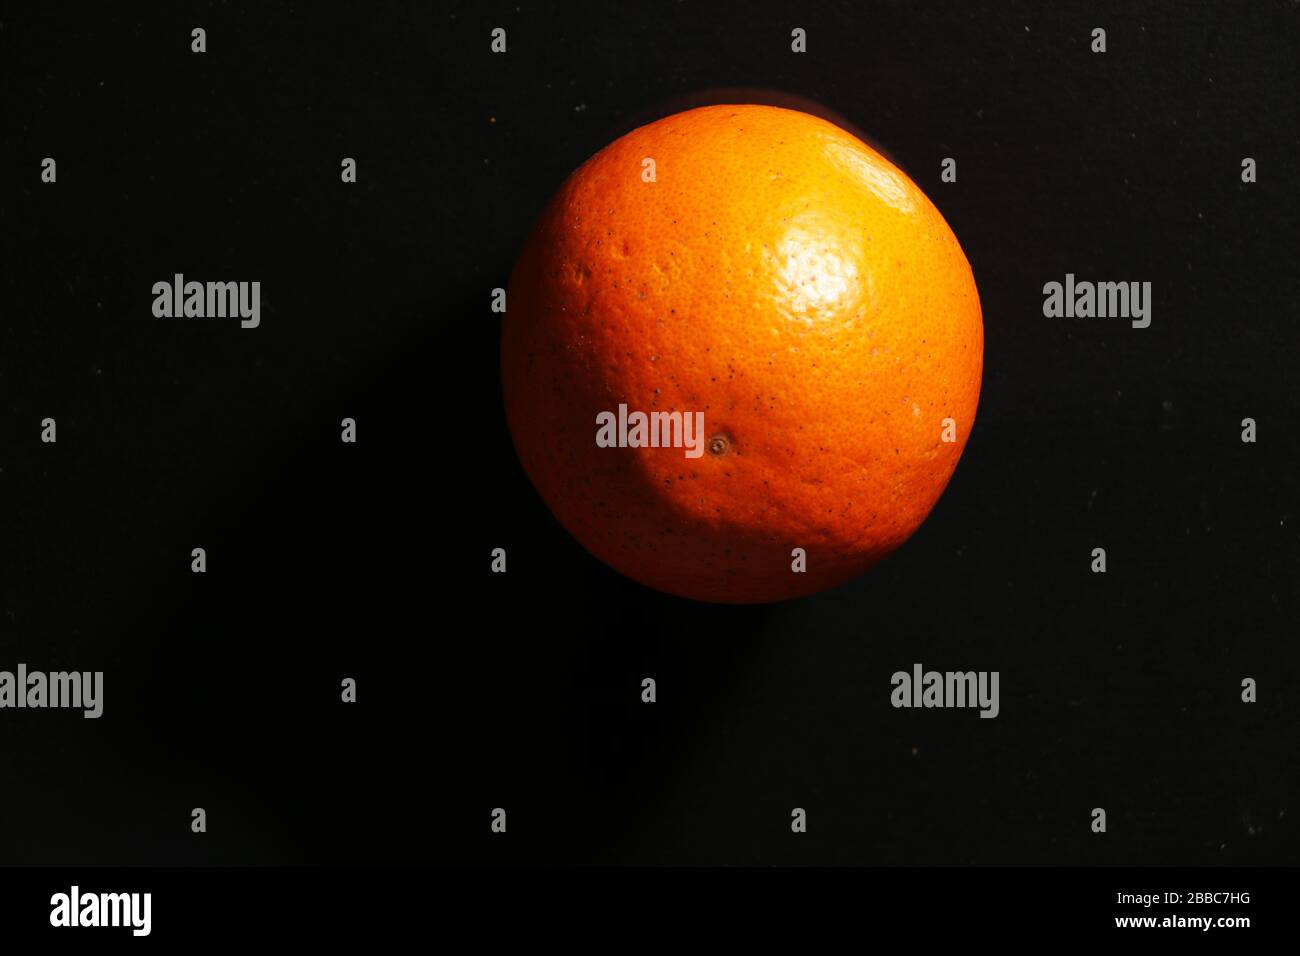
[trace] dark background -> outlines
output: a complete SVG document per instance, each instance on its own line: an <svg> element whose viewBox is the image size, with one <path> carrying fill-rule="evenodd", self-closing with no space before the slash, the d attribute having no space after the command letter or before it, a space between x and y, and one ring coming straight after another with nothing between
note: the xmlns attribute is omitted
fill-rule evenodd
<svg viewBox="0 0 1300 956"><path fill-rule="evenodd" d="M1029 3L249 4L8 5L0 19L4 170L0 198L0 668L105 670L105 716L94 722L68 711L0 711L0 864L454 862L1227 864L1295 862L1298 848L1297 609L1296 201L1300 12L1295 3L1089 4L1067 12ZM950 488L916 537L874 572L829 593L773 607L710 607L649 592L599 565L556 525L520 471L503 420L490 289L502 285L529 225L566 174L615 135L720 86L810 97L854 124L910 174L942 210L967 252L983 299L987 361L979 418ZM918 661L931 668L1001 671L1001 715L891 709L889 675ZM1069 271L1081 279L1153 282L1153 322L1043 318L1041 286ZM153 318L151 285L177 271L197 280L261 280L263 321ZM489 574L491 548L508 548L509 573ZM808 834L790 834L791 807L808 809ZM58 445L39 443L43 417L58 419ZM343 416L358 419L358 444L338 441ZM207 809L209 833L190 833L190 808ZM357 678L359 703L339 703L339 682ZM359 183L339 182L342 157L357 158ZM208 574L190 574L190 550L207 548ZM58 184L39 182L42 157L57 158ZM659 703L640 703L642 677L657 678ZM1089 52L1092 27L1108 29L1108 53ZM942 157L958 159L958 183L939 182ZM510 814L505 837L488 832L495 806ZM1259 183L1240 183L1242 157L1258 160ZM1239 702L1245 676L1259 680L1259 703ZM808 54L789 52L794 26L808 30ZM508 54L488 51L495 26L508 30ZM207 29L208 53L189 53L193 27ZM1258 444L1239 441L1245 416L1259 421ZM1108 549L1108 574L1088 570L1096 546ZM1109 833L1089 831L1095 806L1107 808Z"/></svg>

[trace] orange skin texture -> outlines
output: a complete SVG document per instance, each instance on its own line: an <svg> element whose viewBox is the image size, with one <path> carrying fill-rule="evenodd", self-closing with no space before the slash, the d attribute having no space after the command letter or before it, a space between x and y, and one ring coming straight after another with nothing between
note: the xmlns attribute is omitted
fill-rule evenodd
<svg viewBox="0 0 1300 956"><path fill-rule="evenodd" d="M601 561L651 588L702 601L740 603L775 601L814 593L855 577L902 544L926 519L950 479L974 422L981 381L984 332L977 288L959 243L938 210L899 169L848 132L806 113L766 106L738 105L692 109L641 127L602 149L568 178L536 224L511 273L503 325L501 362L507 419L523 468L563 527ZM704 440L724 436L726 451L688 459L681 447L597 447L597 415L622 403L631 411L704 412ZM791 570L795 547L806 551L806 572ZM655 160L655 182L643 181L643 159ZM941 440L948 417L957 440Z"/></svg>

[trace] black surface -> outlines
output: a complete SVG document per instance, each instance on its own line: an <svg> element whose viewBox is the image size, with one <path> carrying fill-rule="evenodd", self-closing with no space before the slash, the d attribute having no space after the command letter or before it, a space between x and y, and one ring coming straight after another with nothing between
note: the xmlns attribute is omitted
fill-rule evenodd
<svg viewBox="0 0 1300 956"><path fill-rule="evenodd" d="M1297 850L1297 355L1295 253L1300 14L1293 2L1241 4L880 4L178 4L72 13L27 3L0 16L0 85L5 91L0 338L0 667L105 670L105 716L0 711L0 863L538 862L1216 864L1295 862ZM553 522L519 469L503 422L497 366L498 322L488 307L533 219L564 176L608 140L689 95L720 87L761 88L815 99L864 131L917 181L947 217L974 267L986 321L986 366L978 421L951 486L920 533L876 571L833 592L776 607L710 607L650 593L597 564ZM914 664L1001 671L1001 715L891 709L889 675ZM174 274L263 282L262 324L152 318L150 286ZM1154 283L1153 324L1043 318L1041 287L1064 276ZM509 574L489 574L491 548L509 549ZM809 833L789 833L790 807L809 810ZM338 442L341 417L358 419L358 445ZM495 806L510 812L506 838L488 832ZM808 29L808 54L789 53L791 27ZM342 677L359 680L359 703L338 702ZM939 183L942 157L958 158L959 183ZM508 29L509 54L488 52L494 26ZM1088 52L1092 27L1107 28L1109 53ZM339 183L342 157L358 159L359 183ZM39 421L58 419L58 445L41 445ZM1258 159L1259 183L1240 183L1241 157ZM659 703L640 703L641 677L658 679ZM42 157L58 159L58 184L39 183ZM209 833L190 833L190 808L207 809ZM207 29L208 53L188 52L192 27ZM195 546L208 549L208 574L188 571ZM1109 833L1089 832L1095 806L1108 809ZM1238 700L1246 676L1259 680L1259 703ZM1108 549L1108 574L1088 570L1096 546ZM1258 444L1238 439L1245 416L1258 420Z"/></svg>

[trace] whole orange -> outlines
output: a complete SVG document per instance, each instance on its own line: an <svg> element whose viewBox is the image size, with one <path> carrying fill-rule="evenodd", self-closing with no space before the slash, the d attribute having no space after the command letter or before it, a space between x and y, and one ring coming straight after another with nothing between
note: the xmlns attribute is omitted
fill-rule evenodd
<svg viewBox="0 0 1300 956"><path fill-rule="evenodd" d="M637 129L604 148L569 177L536 224L511 272L502 335L502 370L507 418L523 468L557 519L596 557L634 580L673 594L712 602L764 602L813 593L854 577L904 542L926 518L950 479L974 422L982 371L983 329L978 295L968 262L942 215L907 176L866 144L834 125L800 111L736 104L688 110ZM689 432L698 412L703 414L703 436ZM637 411L655 424L637 430Z"/></svg>

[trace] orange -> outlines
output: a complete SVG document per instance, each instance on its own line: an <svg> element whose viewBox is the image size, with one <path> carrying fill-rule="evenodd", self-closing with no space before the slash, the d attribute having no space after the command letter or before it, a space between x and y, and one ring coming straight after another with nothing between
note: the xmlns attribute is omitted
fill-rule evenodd
<svg viewBox="0 0 1300 956"><path fill-rule="evenodd" d="M568 178L535 225L511 273L503 322L501 359L506 413L518 456L537 491L563 526L600 560L645 585L676 595L713 602L764 602L811 594L854 577L903 543L928 516L955 469L973 424L981 381L984 326L970 264L942 215L906 175L856 137L810 114L768 106L734 105L689 109L637 129L602 149ZM623 405L625 418L658 413L660 447L649 447L646 430L616 428L621 448L598 445L598 421L617 418ZM705 451L694 458L685 431L668 429L674 411L683 427L703 413Z"/></svg>

